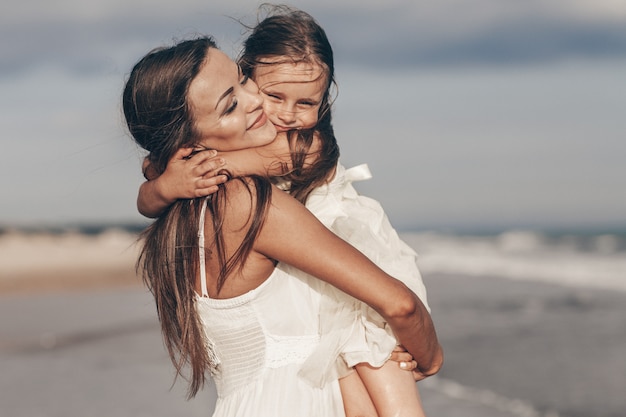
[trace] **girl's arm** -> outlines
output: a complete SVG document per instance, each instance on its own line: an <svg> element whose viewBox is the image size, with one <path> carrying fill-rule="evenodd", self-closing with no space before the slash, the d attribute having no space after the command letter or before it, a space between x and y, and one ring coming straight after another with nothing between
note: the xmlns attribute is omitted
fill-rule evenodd
<svg viewBox="0 0 626 417"><path fill-rule="evenodd" d="M387 321L400 341L417 363L417 371L425 376L432 375L440 369L443 361L443 353L438 341L432 320L424 305L415 294L401 282L386 274L361 253L331 232L322 224L302 205L286 194L275 191L261 232L255 244L255 250L268 257L291 265L325 281L371 306ZM249 215L250 211L241 214Z"/></svg>
<svg viewBox="0 0 626 417"><path fill-rule="evenodd" d="M280 133L273 142L263 146L232 151L224 152L219 152L219 156L224 159L225 163L224 168L232 177L240 177L256 175L268 178L281 175L291 168L292 164L289 144L286 134Z"/></svg>
<svg viewBox="0 0 626 417"><path fill-rule="evenodd" d="M178 199L186 199L207 196L217 191L218 185L227 181L228 175L218 175L223 172L227 172L231 177L254 175L269 177L284 174L291 166L291 159L289 145L285 134L279 134L273 142L265 146L218 153L214 150L201 151L193 154L193 149L185 148L180 150L172 157L163 174L159 175L151 167L148 161L144 161L143 171L147 181L140 186L137 202L138 211L143 215L150 218L157 217L170 205Z"/></svg>
<svg viewBox="0 0 626 417"><path fill-rule="evenodd" d="M223 183L228 179L226 175L218 175L225 162L222 158L216 157L217 152L213 150L202 151L194 153L193 149L183 148L176 152L168 164L165 171L160 175L154 170L148 160L144 160L143 171L147 181L140 186L137 202L138 211L143 215L150 218L157 217L170 205L178 199L187 199L206 196L216 192L219 184Z"/></svg>

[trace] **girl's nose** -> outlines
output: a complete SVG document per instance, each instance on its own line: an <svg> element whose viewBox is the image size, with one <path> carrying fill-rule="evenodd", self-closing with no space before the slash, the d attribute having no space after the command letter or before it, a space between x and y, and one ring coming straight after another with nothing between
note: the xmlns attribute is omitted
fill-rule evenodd
<svg viewBox="0 0 626 417"><path fill-rule="evenodd" d="M289 106L285 105L280 108L280 109L277 114L278 118L283 122L286 124L291 124L295 122L296 120L296 113Z"/></svg>

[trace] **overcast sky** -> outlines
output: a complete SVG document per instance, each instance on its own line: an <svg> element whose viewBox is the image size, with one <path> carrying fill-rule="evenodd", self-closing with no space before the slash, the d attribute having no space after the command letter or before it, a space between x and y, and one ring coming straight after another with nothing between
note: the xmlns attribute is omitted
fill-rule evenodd
<svg viewBox="0 0 626 417"><path fill-rule="evenodd" d="M380 200L398 228L535 226L544 227L626 226L626 3L622 0L534 0L344 1L308 0L289 3L313 14L327 31L336 55L339 96L335 106L335 125L345 166L368 162L375 179L357 186L364 193ZM0 17L0 203L0 226L142 221L135 208L142 156L124 130L119 101L125 77L132 65L149 50L195 32L213 34L225 52L235 56L243 34L237 19L254 23L258 2L239 0L201 0L27 1L8 0Z"/></svg>

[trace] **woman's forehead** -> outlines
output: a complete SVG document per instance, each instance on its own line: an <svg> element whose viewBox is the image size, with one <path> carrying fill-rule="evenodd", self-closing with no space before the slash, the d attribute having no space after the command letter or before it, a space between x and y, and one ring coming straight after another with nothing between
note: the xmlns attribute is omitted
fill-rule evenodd
<svg viewBox="0 0 626 417"><path fill-rule="evenodd" d="M194 108L203 107L209 107L215 109L224 98L229 94L239 77L239 70L237 65L228 56L218 49L210 48L206 58L199 72L189 85L188 98L191 104Z"/></svg>

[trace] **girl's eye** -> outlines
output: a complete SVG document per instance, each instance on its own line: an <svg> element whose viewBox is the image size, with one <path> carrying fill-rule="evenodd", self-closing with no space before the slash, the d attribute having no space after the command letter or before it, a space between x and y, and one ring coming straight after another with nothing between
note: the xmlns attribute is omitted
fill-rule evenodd
<svg viewBox="0 0 626 417"><path fill-rule="evenodd" d="M274 94L270 93L266 91L262 91L263 94L269 98L276 100L280 100L280 97Z"/></svg>

